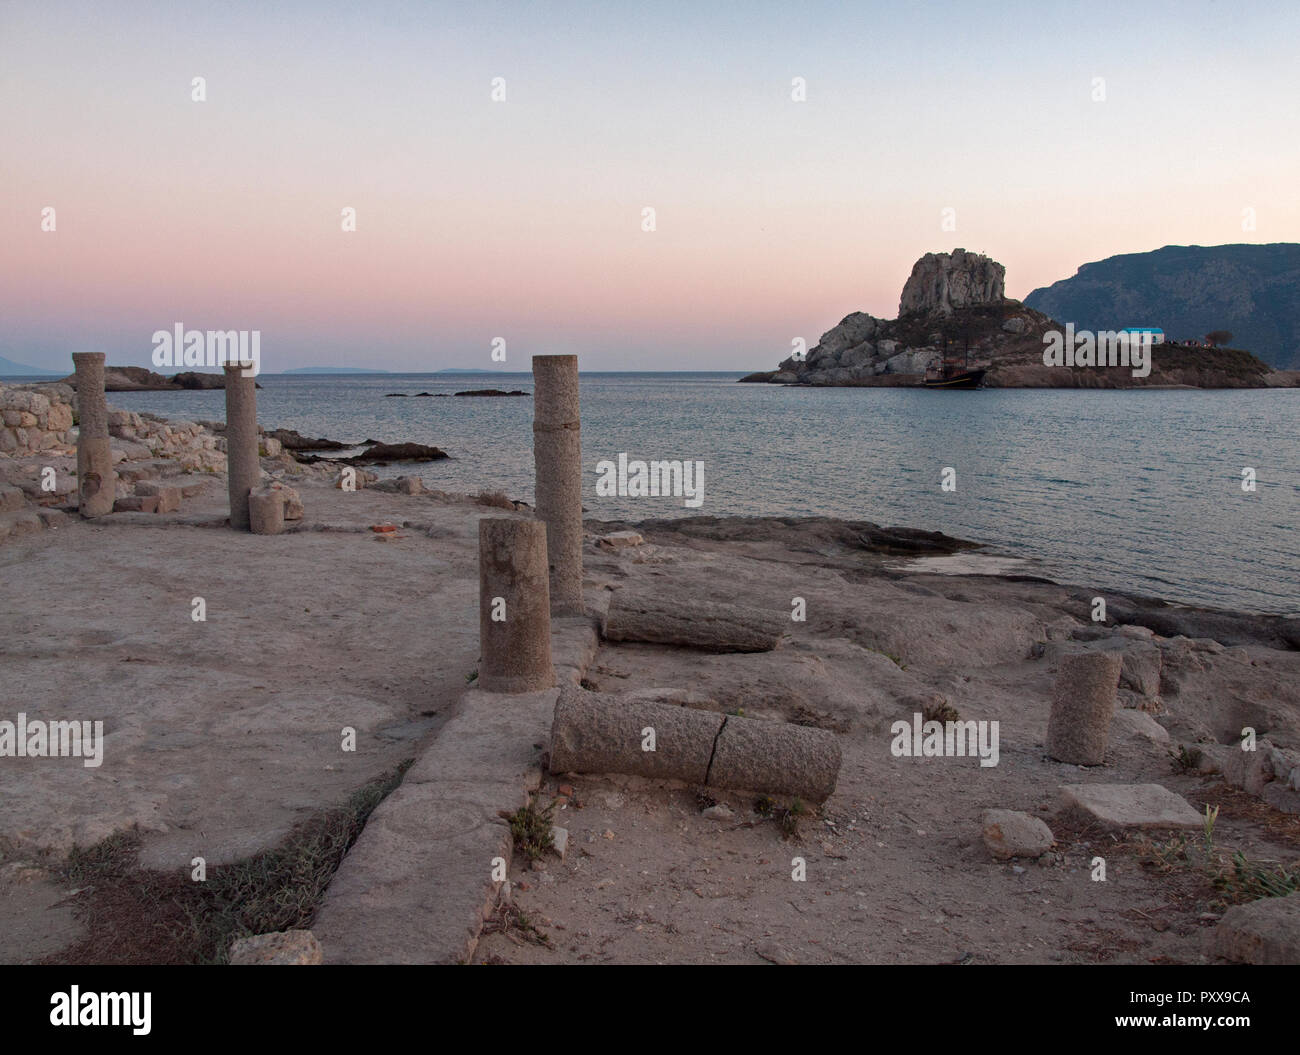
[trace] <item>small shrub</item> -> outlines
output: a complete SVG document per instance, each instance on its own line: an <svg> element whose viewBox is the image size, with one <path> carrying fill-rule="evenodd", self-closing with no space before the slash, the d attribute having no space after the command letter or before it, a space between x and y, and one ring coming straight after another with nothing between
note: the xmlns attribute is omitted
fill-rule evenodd
<svg viewBox="0 0 1300 1055"><path fill-rule="evenodd" d="M482 491L477 495L476 500L478 504L514 511L515 504L501 491L491 492Z"/></svg>
<svg viewBox="0 0 1300 1055"><path fill-rule="evenodd" d="M806 807L799 798L794 798L788 808L776 810L776 816L783 835L788 838L798 835L798 827L800 819L807 813Z"/></svg>
<svg viewBox="0 0 1300 1055"><path fill-rule="evenodd" d="M539 808L535 798L526 805L521 807L508 817L516 852L526 857L530 862L540 859L546 851L553 847L552 818L555 807L554 803L544 808Z"/></svg>
<svg viewBox="0 0 1300 1055"><path fill-rule="evenodd" d="M1228 898L1236 902L1252 901L1267 897L1286 897L1300 890L1300 872L1281 867L1273 868L1249 862L1240 850L1233 854L1229 867L1222 868L1215 879L1215 883Z"/></svg>
<svg viewBox="0 0 1300 1055"><path fill-rule="evenodd" d="M939 702L927 704L922 711L924 721L935 721L941 723L951 721L955 722L960 720L959 712L942 698Z"/></svg>
<svg viewBox="0 0 1300 1055"><path fill-rule="evenodd" d="M1189 748L1185 745L1180 745L1177 753L1171 755L1171 767L1174 772L1180 774L1198 771L1203 758L1203 752L1197 747Z"/></svg>

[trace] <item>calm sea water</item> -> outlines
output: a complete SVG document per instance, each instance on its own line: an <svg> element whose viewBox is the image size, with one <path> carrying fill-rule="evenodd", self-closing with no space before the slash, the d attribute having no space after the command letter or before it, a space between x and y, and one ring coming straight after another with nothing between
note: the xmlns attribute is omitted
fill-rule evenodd
<svg viewBox="0 0 1300 1055"><path fill-rule="evenodd" d="M738 374L592 374L582 375L582 433L587 514L600 519L716 515L825 515L945 531L1036 562L1035 573L1093 588L1136 591L1187 603L1276 612L1300 612L1300 390L1214 391L993 390L945 393L901 388L801 389L735 384ZM386 476L417 471L430 486L455 491L503 490L512 498L533 501L532 398L384 398L387 392L446 392L489 387L533 391L529 374L341 376L262 375L258 421L344 441L422 442L443 447L453 460L379 471ZM703 460L703 507L689 510L679 498L597 498L597 462L624 452L633 458ZM217 392L111 393L113 405L189 419L222 419L223 395ZM956 469L956 491L941 490L943 468ZM1254 493L1241 489L1244 466L1258 475Z"/></svg>

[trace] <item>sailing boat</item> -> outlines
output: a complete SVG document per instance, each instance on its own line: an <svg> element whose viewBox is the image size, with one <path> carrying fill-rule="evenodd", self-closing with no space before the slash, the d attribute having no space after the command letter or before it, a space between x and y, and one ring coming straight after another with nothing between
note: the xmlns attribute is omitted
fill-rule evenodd
<svg viewBox="0 0 1300 1055"><path fill-rule="evenodd" d="M933 359L927 367L924 378L924 388L974 389L979 388L986 373L984 369L969 367L969 339L966 339L963 356L949 355L948 350L949 341L945 336L943 353Z"/></svg>

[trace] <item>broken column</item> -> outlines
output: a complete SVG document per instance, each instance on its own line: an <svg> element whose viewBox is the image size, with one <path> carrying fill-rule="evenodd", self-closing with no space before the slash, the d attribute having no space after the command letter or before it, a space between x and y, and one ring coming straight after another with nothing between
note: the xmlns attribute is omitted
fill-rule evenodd
<svg viewBox="0 0 1300 1055"><path fill-rule="evenodd" d="M253 534L268 535L280 533L284 528L286 500L285 495L276 489L259 487L251 491L248 498L250 529Z"/></svg>
<svg viewBox="0 0 1300 1055"><path fill-rule="evenodd" d="M480 640L481 656L477 686L486 692L521 693L550 688L556 683L550 652L550 599L547 557L547 526L540 521L487 516L479 520Z"/></svg>
<svg viewBox="0 0 1300 1055"><path fill-rule="evenodd" d="M87 518L102 516L112 512L116 494L116 475L113 470L104 382L105 353L73 353L78 399L78 422L77 463L80 515Z"/></svg>
<svg viewBox="0 0 1300 1055"><path fill-rule="evenodd" d="M834 733L825 729L726 715L724 726L717 739L706 783L711 787L742 789L799 796L814 802L822 802L834 792L841 762L841 749Z"/></svg>
<svg viewBox="0 0 1300 1055"><path fill-rule="evenodd" d="M534 381L534 441L536 516L546 524L551 607L554 614L584 614L582 583L582 468L580 434L578 360L576 355L533 356L532 361Z"/></svg>
<svg viewBox="0 0 1300 1055"><path fill-rule="evenodd" d="M615 593L603 622L602 635L606 640L642 642L688 647L713 652L759 652L773 650L780 645L789 627L789 614L785 612L679 597L642 597L624 589Z"/></svg>
<svg viewBox="0 0 1300 1055"><path fill-rule="evenodd" d="M1092 651L1062 656L1054 688L1047 735L1047 752L1054 760L1077 765L1099 765L1103 763L1109 736L1109 729L1115 710L1116 696L1122 665L1122 653L1109 651Z"/></svg>
<svg viewBox="0 0 1300 1055"><path fill-rule="evenodd" d="M565 688L557 702L552 727L550 770L554 773L623 773L719 788L793 795L821 803L834 792L841 762L841 750L835 734L827 730L721 714L671 704Z"/></svg>
<svg viewBox="0 0 1300 1055"><path fill-rule="evenodd" d="M224 365L225 386L226 424L225 437L228 468L228 486L231 527L242 530L250 530L249 493L259 484L261 472L258 456L258 434L256 416L256 378L244 374L244 365L237 362L229 362Z"/></svg>
<svg viewBox="0 0 1300 1055"><path fill-rule="evenodd" d="M701 786L706 783L715 740L722 727L724 715L675 705L565 688L557 702L552 727L550 770L556 773L623 773L663 779L676 779ZM653 740L648 742L646 729L653 730Z"/></svg>

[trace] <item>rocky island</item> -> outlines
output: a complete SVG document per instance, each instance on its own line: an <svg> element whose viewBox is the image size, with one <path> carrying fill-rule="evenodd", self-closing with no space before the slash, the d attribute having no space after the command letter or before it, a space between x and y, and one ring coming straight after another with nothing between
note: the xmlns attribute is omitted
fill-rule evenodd
<svg viewBox="0 0 1300 1055"><path fill-rule="evenodd" d="M916 262L901 294L898 318L888 321L860 311L848 315L803 356L794 355L781 362L776 370L748 375L743 382L820 386L920 386L928 364L944 352L968 354L971 367L985 370L985 387L1075 387L1098 388L1170 387L1239 388L1290 387L1300 385L1300 371L1276 371L1248 351L1169 342L1152 347L1150 375L1138 377L1127 367L1049 366L1044 364L1045 335L1066 330L1064 324L1004 294L1005 267L991 258L959 248L950 253L928 253ZM1134 320L1115 319L1112 328L1120 330Z"/></svg>
<svg viewBox="0 0 1300 1055"><path fill-rule="evenodd" d="M184 371L168 377L143 367L133 366L108 366L105 370L105 392L203 390L224 389L225 381L223 373ZM56 382L65 385L75 385L75 375L69 375Z"/></svg>

